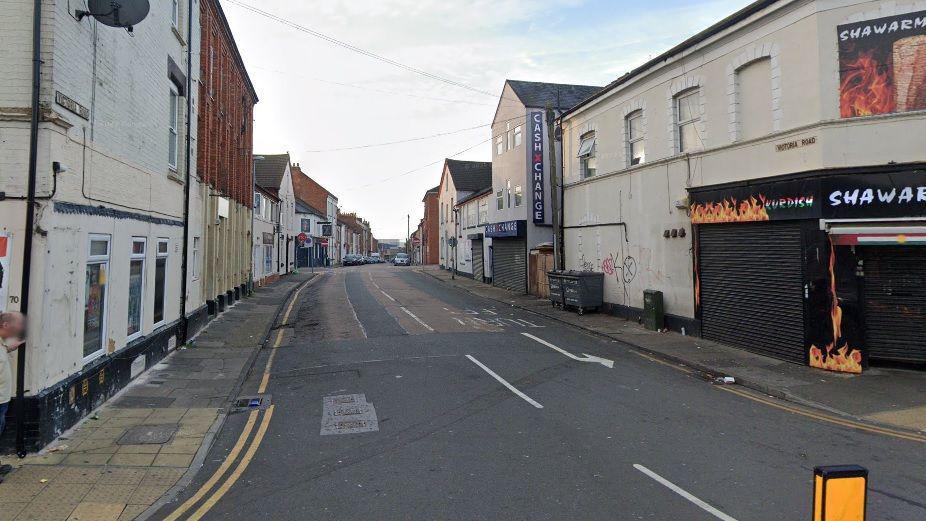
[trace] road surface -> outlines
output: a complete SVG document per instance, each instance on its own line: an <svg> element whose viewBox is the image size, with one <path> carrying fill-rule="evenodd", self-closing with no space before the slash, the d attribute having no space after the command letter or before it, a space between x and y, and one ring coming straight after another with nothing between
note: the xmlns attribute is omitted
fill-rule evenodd
<svg viewBox="0 0 926 521"><path fill-rule="evenodd" d="M731 392L681 368L647 358L621 344L461 291L412 268L375 265L329 270L299 291L244 385L242 395L264 395L263 407L231 414L194 482L155 515L156 519L265 520L474 520L478 519L539 520L801 520L810 518L812 468L824 464L859 464L870 469L869 520L926 520L926 444L822 421L811 411L799 414Z"/></svg>

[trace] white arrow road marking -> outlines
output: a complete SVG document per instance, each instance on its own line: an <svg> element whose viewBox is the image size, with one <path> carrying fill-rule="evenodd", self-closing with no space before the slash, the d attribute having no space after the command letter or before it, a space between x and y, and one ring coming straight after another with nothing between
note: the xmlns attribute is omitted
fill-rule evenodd
<svg viewBox="0 0 926 521"><path fill-rule="evenodd" d="M405 307L401 306L400 308L407 314L428 330L433 332L434 330L433 328L424 322Z"/></svg>
<svg viewBox="0 0 926 521"><path fill-rule="evenodd" d="M717 518L726 521L737 521L736 519L724 513L669 481L642 465L638 464L633 464L634 468L686 499Z"/></svg>
<svg viewBox="0 0 926 521"><path fill-rule="evenodd" d="M538 409L542 409L544 406L537 402L522 392L506 381L486 366L472 356L470 355L465 355L468 359L481 368L515 394L523 399Z"/></svg>
<svg viewBox="0 0 926 521"><path fill-rule="evenodd" d="M523 331L521 334L535 341L553 349L571 359L582 362L600 363L602 365L608 368L613 368L614 362L611 360L583 353L584 357L583 359L566 351L553 344Z"/></svg>

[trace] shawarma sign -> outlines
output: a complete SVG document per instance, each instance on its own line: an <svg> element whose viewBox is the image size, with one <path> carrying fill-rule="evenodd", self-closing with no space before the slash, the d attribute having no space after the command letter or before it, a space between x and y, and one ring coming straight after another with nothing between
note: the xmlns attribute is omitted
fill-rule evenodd
<svg viewBox="0 0 926 521"><path fill-rule="evenodd" d="M920 217L926 216L926 170L875 174L850 174L733 186L728 188L696 188L691 190L691 219L693 224L726 223L825 218L830 219Z"/></svg>
<svg viewBox="0 0 926 521"><path fill-rule="evenodd" d="M926 10L901 15L851 23L837 26L840 75L840 113L843 118L912 111L926 109Z"/></svg>

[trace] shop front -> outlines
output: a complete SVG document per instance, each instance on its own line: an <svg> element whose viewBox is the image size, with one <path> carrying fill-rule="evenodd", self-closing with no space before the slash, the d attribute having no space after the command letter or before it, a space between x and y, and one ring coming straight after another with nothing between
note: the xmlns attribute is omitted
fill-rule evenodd
<svg viewBox="0 0 926 521"><path fill-rule="evenodd" d="M871 362L926 363L926 169L895 169L819 173L690 189L692 222L695 232L694 285L696 315L706 338L777 358L840 372L859 372Z"/></svg>
<svg viewBox="0 0 926 521"><path fill-rule="evenodd" d="M527 253L526 220L514 220L485 225L485 237L492 238L491 254L493 285L513 291L527 292Z"/></svg>

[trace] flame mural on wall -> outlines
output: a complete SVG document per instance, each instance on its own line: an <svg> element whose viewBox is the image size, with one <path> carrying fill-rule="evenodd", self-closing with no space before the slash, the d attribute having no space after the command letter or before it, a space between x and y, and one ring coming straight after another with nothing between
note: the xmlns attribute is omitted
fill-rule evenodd
<svg viewBox="0 0 926 521"><path fill-rule="evenodd" d="M830 316L832 327L832 342L826 345L822 349L812 344L809 353L809 365L817 368L840 372L857 373L862 373L862 353L857 349L851 348L847 342L842 342L842 312L837 295L835 269L836 251L830 238L829 278L830 288Z"/></svg>
<svg viewBox="0 0 926 521"><path fill-rule="evenodd" d="M766 200L764 196L759 193L758 198L751 196L747 199L739 202L734 198L726 199L719 203L709 202L694 204L691 209L691 223L696 224L721 223L766 221L770 220L765 204Z"/></svg>
<svg viewBox="0 0 926 521"><path fill-rule="evenodd" d="M859 52L856 59L847 62L842 65L843 71L840 88L840 106L841 118L893 113L896 109L896 100L890 64L883 64L874 57L874 51Z"/></svg>

